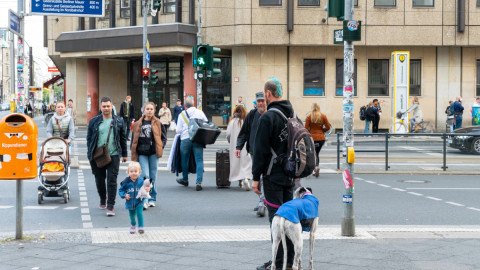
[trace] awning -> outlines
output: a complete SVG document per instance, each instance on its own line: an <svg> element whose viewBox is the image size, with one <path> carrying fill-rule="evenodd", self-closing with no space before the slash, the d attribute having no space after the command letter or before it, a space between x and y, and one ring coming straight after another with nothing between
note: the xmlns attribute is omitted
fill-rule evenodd
<svg viewBox="0 0 480 270"><path fill-rule="evenodd" d="M55 76L49 80L47 82L43 83L43 87L49 88L48 87L56 82L61 79L63 78L59 75L57 75Z"/></svg>

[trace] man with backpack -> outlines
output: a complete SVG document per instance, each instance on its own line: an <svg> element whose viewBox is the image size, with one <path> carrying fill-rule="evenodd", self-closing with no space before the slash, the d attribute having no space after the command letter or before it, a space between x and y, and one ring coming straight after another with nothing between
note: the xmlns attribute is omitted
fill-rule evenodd
<svg viewBox="0 0 480 270"><path fill-rule="evenodd" d="M462 105L462 97L457 95L456 100L450 107L451 114L452 112L454 116L454 130L458 129L462 127L463 114L464 108Z"/></svg>
<svg viewBox="0 0 480 270"><path fill-rule="evenodd" d="M260 117L256 134L253 150L253 182L252 187L255 193L261 194L259 186L260 175L263 175L263 184L265 199L269 215L269 220L271 225L274 216L279 207L286 202L292 200L293 196L294 178L306 177L301 175L307 174L310 175L315 167L315 153L313 140L308 132L297 118L290 102L282 99L282 86L277 78L272 77L265 83L264 90L264 97L267 104L267 111ZM290 156L289 153L295 140L306 143L302 150L308 149L307 158L300 162L306 162L308 169L301 172L289 170L287 165L293 160L287 157L292 157L294 162L297 156ZM291 241L287 236L286 240L287 250L287 268L292 266L294 255L294 248ZM276 265L280 270L283 265L283 248L280 244L277 254L277 260ZM257 270L271 269L271 260L263 265L257 267ZM292 177L292 173L299 173Z"/></svg>
<svg viewBox="0 0 480 270"><path fill-rule="evenodd" d="M365 124L364 134L365 133L370 133L370 125L375 119L375 114L373 111L373 102L371 102L367 105L369 106L363 106L366 107L364 114Z"/></svg>

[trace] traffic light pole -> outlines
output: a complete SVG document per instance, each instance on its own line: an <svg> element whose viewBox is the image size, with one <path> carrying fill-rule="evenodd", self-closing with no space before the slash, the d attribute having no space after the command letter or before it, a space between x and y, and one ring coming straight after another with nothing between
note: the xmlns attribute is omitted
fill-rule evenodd
<svg viewBox="0 0 480 270"><path fill-rule="evenodd" d="M197 41L197 45L202 44L201 33L202 20L201 19L201 0L198 0L198 24ZM203 110L202 109L202 80L200 80L197 76L197 109ZM197 66L197 71L201 71L201 67ZM194 60L192 59L192 61L196 61Z"/></svg>
<svg viewBox="0 0 480 270"><path fill-rule="evenodd" d="M354 165L352 160L348 161L348 147L353 152L354 137L352 133L353 129L353 111L354 80L353 76L354 70L354 50L353 41L344 41L344 78L343 101L343 171L344 171L343 175L346 187L343 199L344 217L343 217L341 230L342 236L355 236L354 207L354 190L353 186L354 172ZM345 0L345 7L344 20L348 21L353 19L353 0ZM346 179L346 175L350 180L350 185Z"/></svg>
<svg viewBox="0 0 480 270"><path fill-rule="evenodd" d="M143 61L142 70L146 68L147 68L147 63L146 59L147 51L147 20L148 4L148 0L143 0L143 52ZM147 102L148 96L147 90L148 88L148 84L149 83L144 80L143 79L142 86L142 113L145 103Z"/></svg>

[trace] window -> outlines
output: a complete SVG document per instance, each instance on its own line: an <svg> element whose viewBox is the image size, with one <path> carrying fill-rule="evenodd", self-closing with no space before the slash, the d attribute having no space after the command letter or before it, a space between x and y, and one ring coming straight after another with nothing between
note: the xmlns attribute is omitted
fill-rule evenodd
<svg viewBox="0 0 480 270"><path fill-rule="evenodd" d="M336 88L335 95L338 96L343 96L343 92L344 78L343 74L344 70L343 59L337 59L336 62ZM353 76L354 80L354 96L357 96L357 61L355 58L354 63L354 72Z"/></svg>
<svg viewBox="0 0 480 270"><path fill-rule="evenodd" d="M421 96L421 77L422 79L421 72L421 60L410 60L410 86L409 95L412 96Z"/></svg>
<svg viewBox="0 0 480 270"><path fill-rule="evenodd" d="M480 60L477 60L477 75L476 92L476 96L480 96Z"/></svg>
<svg viewBox="0 0 480 270"><path fill-rule="evenodd" d="M298 6L319 6L320 4L320 0L298 0Z"/></svg>
<svg viewBox="0 0 480 270"><path fill-rule="evenodd" d="M260 0L260 6L281 6L282 4L282 0Z"/></svg>
<svg viewBox="0 0 480 270"><path fill-rule="evenodd" d="M307 96L317 96L315 95L324 96L325 94L324 88L325 84L325 59L304 59L304 95Z"/></svg>
<svg viewBox="0 0 480 270"><path fill-rule="evenodd" d="M480 0L477 0L477 2L476 6L479 7L480 7Z"/></svg>
<svg viewBox="0 0 480 270"><path fill-rule="evenodd" d="M129 18L130 16L130 1L132 0L121 0L120 3L120 17L123 18Z"/></svg>
<svg viewBox="0 0 480 270"><path fill-rule="evenodd" d="M380 60L374 59L376 60L368 60L368 96L388 96L389 94L388 88L389 82L389 60L385 60L381 59Z"/></svg>
<svg viewBox="0 0 480 270"><path fill-rule="evenodd" d="M110 0L105 0L105 13L104 17L99 17L99 20L106 21L110 19ZM107 27L109 26L105 27L105 28L109 28Z"/></svg>
<svg viewBox="0 0 480 270"><path fill-rule="evenodd" d="M413 0L413 7L434 7L434 0Z"/></svg>
<svg viewBox="0 0 480 270"><path fill-rule="evenodd" d="M175 13L176 9L176 0L164 0L163 7L163 13Z"/></svg>
<svg viewBox="0 0 480 270"><path fill-rule="evenodd" d="M358 7L358 0L354 0L354 6L357 7Z"/></svg>
<svg viewBox="0 0 480 270"><path fill-rule="evenodd" d="M396 6L396 0L374 0L374 6L376 6L383 7L381 6L388 7L392 7Z"/></svg>

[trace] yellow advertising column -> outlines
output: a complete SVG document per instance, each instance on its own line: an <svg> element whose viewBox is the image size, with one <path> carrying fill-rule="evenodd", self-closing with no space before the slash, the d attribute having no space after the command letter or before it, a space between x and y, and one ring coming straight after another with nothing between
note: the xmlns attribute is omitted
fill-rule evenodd
<svg viewBox="0 0 480 270"><path fill-rule="evenodd" d="M391 57L391 68L392 66L391 77L392 101L392 122L391 133L408 133L409 120L408 115L404 112L408 109L409 91L410 55L410 51L393 51Z"/></svg>

